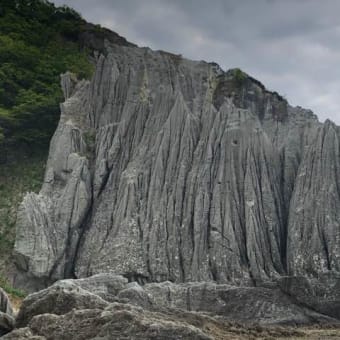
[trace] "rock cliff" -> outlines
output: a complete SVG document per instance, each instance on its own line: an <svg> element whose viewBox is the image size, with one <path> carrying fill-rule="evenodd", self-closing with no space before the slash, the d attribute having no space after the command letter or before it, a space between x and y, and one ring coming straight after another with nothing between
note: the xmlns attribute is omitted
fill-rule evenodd
<svg viewBox="0 0 340 340"><path fill-rule="evenodd" d="M59 279L88 277L94 274L111 272L140 283L170 281L177 283L193 281L211 281L246 286L263 285L279 281L282 276L316 278L325 273L337 275L340 270L340 128L328 121L322 125L311 111L291 106L278 93L267 91L262 84L239 70L223 71L217 64L189 60L166 52L107 43L104 54L97 55L95 73L91 81L79 81L70 74L62 75L62 86L66 100L61 106L61 119L51 142L44 183L39 194L28 193L19 208L14 256L18 269L15 284L30 290L42 288Z"/></svg>

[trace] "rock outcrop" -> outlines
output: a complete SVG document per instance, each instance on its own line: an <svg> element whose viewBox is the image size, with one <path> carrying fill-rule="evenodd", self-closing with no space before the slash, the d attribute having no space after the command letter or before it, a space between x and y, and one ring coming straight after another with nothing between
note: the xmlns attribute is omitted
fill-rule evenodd
<svg viewBox="0 0 340 340"><path fill-rule="evenodd" d="M293 298L296 303L318 312L340 320L340 275L336 276L332 274L327 273L314 278L307 278L302 276L298 277L284 277L279 280L278 286L280 287L281 291Z"/></svg>
<svg viewBox="0 0 340 340"><path fill-rule="evenodd" d="M76 280L63 280L59 281L48 288L32 294L25 299L16 320L16 327L22 328L27 326L35 316L45 314L64 315L75 309L79 310L86 309L105 309L112 303L117 303L133 305L140 308L154 312L160 312L170 309L192 312L200 312L215 316L220 316L232 322L248 323L258 323L264 325L306 325L316 323L337 323L336 318L318 312L318 308L309 308L303 307L288 295L282 292L279 288L237 287L225 284L207 283L195 283L175 284L170 282L152 283L141 286L135 282L130 282L124 277L111 274L100 274L89 278Z"/></svg>
<svg viewBox="0 0 340 340"><path fill-rule="evenodd" d="M338 322L335 319L300 306L293 299L276 289L247 287L233 287L225 284L221 285L213 283L196 283L174 284L170 282L152 283L141 286L135 282L130 282L124 277L111 274L102 274L84 279L59 281L46 289L30 295L24 300L15 324L15 330L3 339L48 339L52 340L67 339L232 339L242 339L257 338L255 329L259 338L266 338L266 332L271 330L271 337L278 338L273 326L291 324L304 326L315 323L332 325ZM286 335L297 335L298 331L285 328Z"/></svg>
<svg viewBox="0 0 340 340"><path fill-rule="evenodd" d="M144 284L150 282L209 282L247 286L261 286L280 281L282 277L292 276L318 279L322 275L336 278L340 270L340 128L329 121L321 125L313 113L298 107L291 107L283 97L266 90L262 84L238 70L224 72L216 64L190 60L160 51L108 43L105 50L96 60L96 71L91 81L78 81L68 73L61 78L66 101L61 106L61 119L51 143L44 184L39 194L27 193L19 209L14 257L18 268L15 284L32 291L45 287L58 279L87 277L96 274L109 272L122 275L129 280ZM250 297L253 293L252 288L245 288L241 293ZM287 293L292 285L283 284ZM263 291L264 302L268 295Z"/></svg>
<svg viewBox="0 0 340 340"><path fill-rule="evenodd" d="M0 288L0 336L1 336L8 333L13 329L14 325L14 315L12 307L8 297L6 293Z"/></svg>

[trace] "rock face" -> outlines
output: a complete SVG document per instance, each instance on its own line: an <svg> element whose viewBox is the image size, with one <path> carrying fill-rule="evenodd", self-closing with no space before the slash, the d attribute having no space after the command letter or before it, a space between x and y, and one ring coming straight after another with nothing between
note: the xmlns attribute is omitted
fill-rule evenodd
<svg viewBox="0 0 340 340"><path fill-rule="evenodd" d="M336 319L318 312L318 307L310 309L301 306L293 299L284 293L280 289L247 287L236 287L225 284L207 283L195 283L175 284L170 282L152 283L141 286L135 282L128 283L126 278L111 274L99 274L89 278L76 280L65 280L59 281L48 288L32 294L25 299L16 320L16 327L26 327L35 316L45 314L65 315L75 309L79 310L88 309L105 309L112 303L130 304L140 308L154 312L159 312L170 309L174 309L183 311L208 313L214 316L223 316L225 320L243 323L259 323L263 325L279 324L283 325L292 324L305 325L315 323L336 323Z"/></svg>
<svg viewBox="0 0 340 340"><path fill-rule="evenodd" d="M249 328L254 323L260 323L264 329L273 329L273 325L284 325L288 324L307 325L313 323L334 324L336 320L296 304L294 300L277 289L247 287L234 287L225 284L205 283L195 283L175 284L170 282L152 283L141 286L135 282L130 282L124 277L111 274L101 274L85 279L59 281L46 289L30 295L24 300L15 324L15 330L2 339L48 339L52 340L67 339L194 339L241 339L258 338L246 332L247 324ZM242 334L235 324L235 320L243 325ZM262 339L269 334L256 334ZM261 327L252 327L261 333ZM286 336L291 335L290 330L286 329ZM280 334L271 334L275 339Z"/></svg>
<svg viewBox="0 0 340 340"><path fill-rule="evenodd" d="M0 336L6 334L12 330L14 326L14 316L12 307L8 297L6 293L0 288Z"/></svg>
<svg viewBox="0 0 340 340"><path fill-rule="evenodd" d="M318 312L340 320L340 276L338 276L327 273L315 278L308 279L305 277L284 277L280 279L279 286L282 291L294 299L296 303L303 305L308 308Z"/></svg>
<svg viewBox="0 0 340 340"><path fill-rule="evenodd" d="M91 81L76 81L67 73L62 81L66 101L61 106L61 119L51 143L44 184L40 194L28 193L19 207L15 256L18 271L16 284L29 290L42 288L58 279L89 276L112 271L138 283L170 281L178 283L191 281L223 283L250 286L277 281L282 276L317 277L324 273L335 276L340 270L340 128L328 121L322 125L310 111L292 107L278 94L267 91L262 84L238 70L222 71L216 64L186 60L180 56L144 48L107 44L105 55L97 57L96 71Z"/></svg>

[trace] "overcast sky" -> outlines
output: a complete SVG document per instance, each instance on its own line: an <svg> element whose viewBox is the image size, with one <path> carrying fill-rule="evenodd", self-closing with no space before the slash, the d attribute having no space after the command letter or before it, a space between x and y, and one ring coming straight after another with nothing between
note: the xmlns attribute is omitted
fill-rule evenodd
<svg viewBox="0 0 340 340"><path fill-rule="evenodd" d="M340 125L340 0L53 0L56 5L65 4L77 10L87 20L111 29L140 46L148 46L154 49L160 49L179 54L191 59L211 61L217 62L224 69L238 67L259 80L270 90L274 90L285 96L292 105L299 105L313 110L323 122L327 117Z"/></svg>

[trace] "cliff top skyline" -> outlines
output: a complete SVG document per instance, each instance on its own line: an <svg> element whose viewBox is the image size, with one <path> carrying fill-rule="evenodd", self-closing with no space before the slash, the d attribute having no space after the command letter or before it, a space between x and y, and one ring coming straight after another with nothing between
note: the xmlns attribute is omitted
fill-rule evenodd
<svg viewBox="0 0 340 340"><path fill-rule="evenodd" d="M215 0L208 3L202 0L196 1L183 1L149 0L141 2L136 0L118 1L101 0L94 3L89 0L52 0L57 5L66 4L80 12L85 19L113 30L140 46L146 46L180 54L187 58L217 62L225 69L238 67L259 80L269 89L277 92L286 97L292 105L298 105L313 110L322 122L328 118L340 125L340 104L338 100L338 94L340 87L340 70L338 66L340 51L339 37L340 33L340 19L337 14L340 9L340 3L328 0L322 2L314 0L306 1L289 0L284 2L275 0L241 1L231 0L227 1Z"/></svg>

